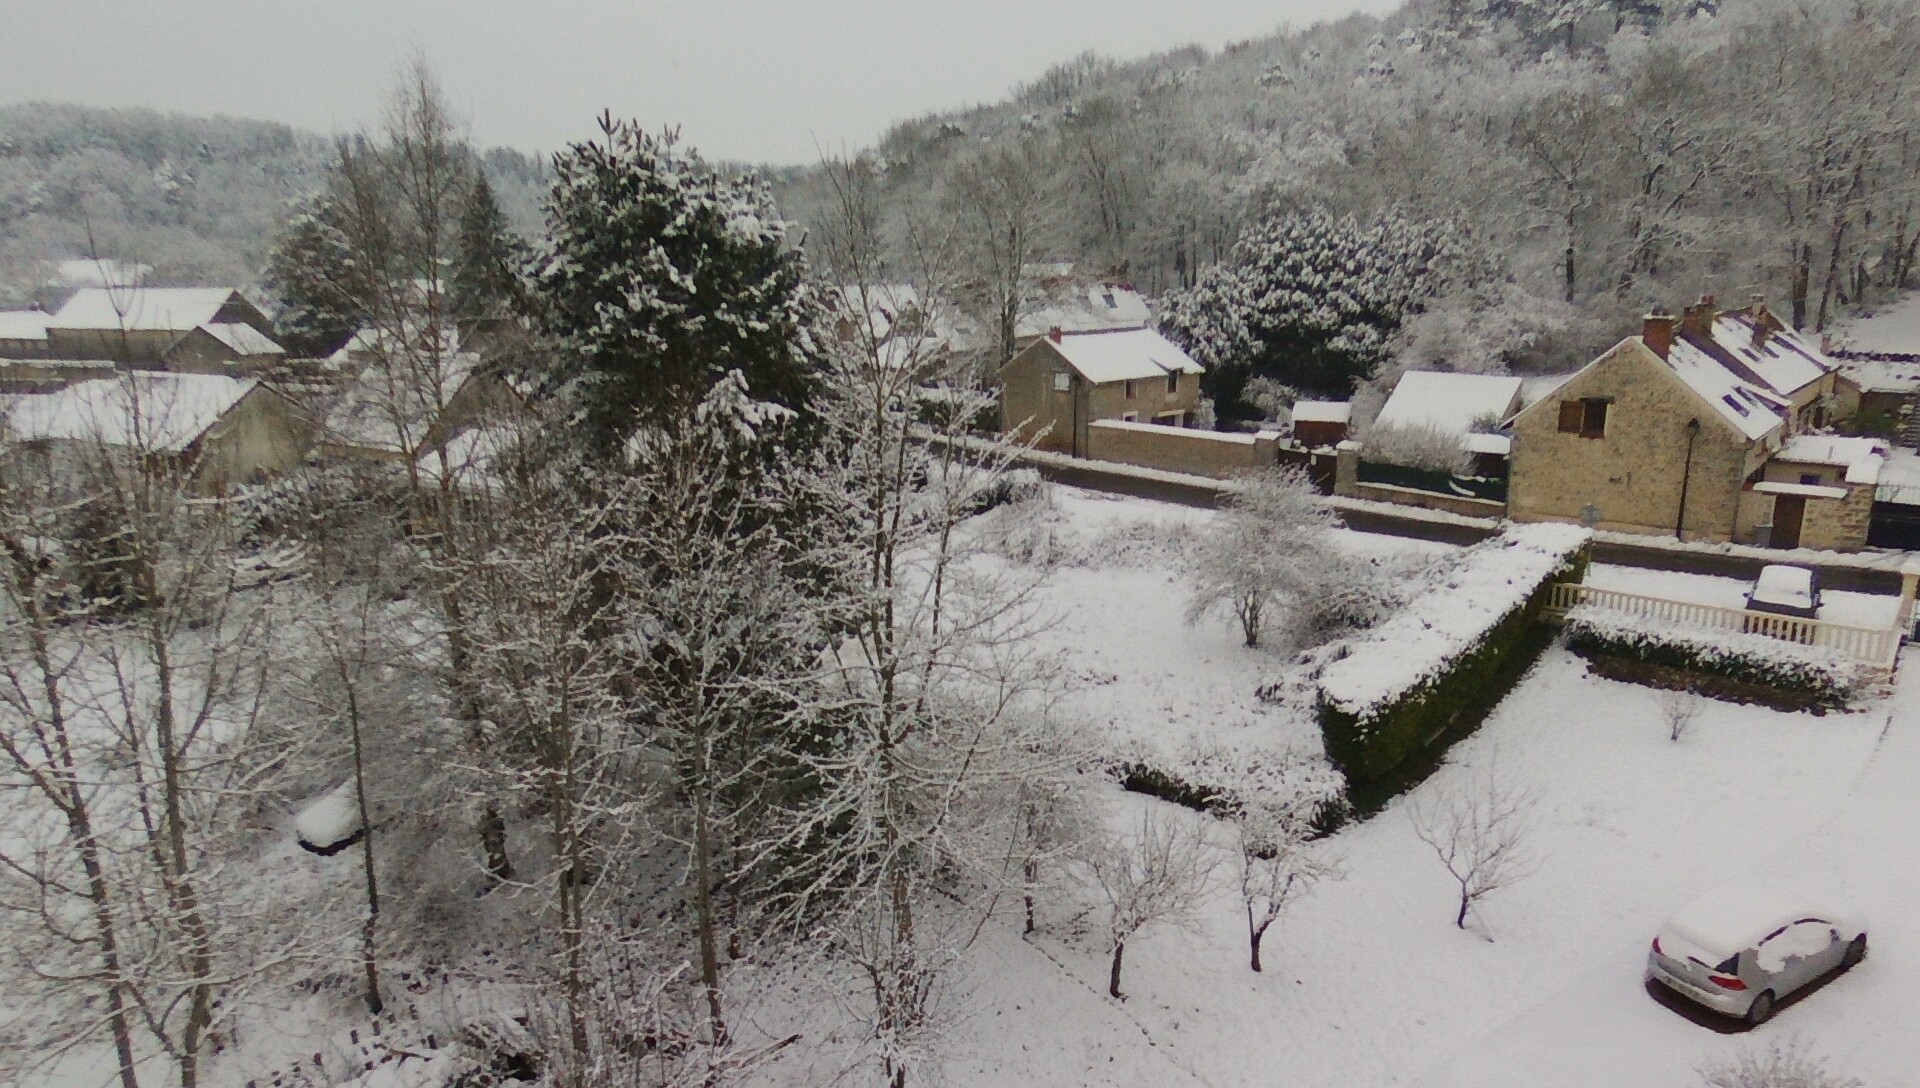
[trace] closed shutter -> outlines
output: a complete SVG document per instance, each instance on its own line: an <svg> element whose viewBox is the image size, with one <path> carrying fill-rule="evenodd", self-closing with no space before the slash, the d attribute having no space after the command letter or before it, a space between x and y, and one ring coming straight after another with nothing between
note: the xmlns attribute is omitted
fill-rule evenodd
<svg viewBox="0 0 1920 1088"><path fill-rule="evenodd" d="M1576 400L1562 401L1559 407L1559 418L1558 429L1560 433L1577 434L1582 433L1585 413L1583 402Z"/></svg>

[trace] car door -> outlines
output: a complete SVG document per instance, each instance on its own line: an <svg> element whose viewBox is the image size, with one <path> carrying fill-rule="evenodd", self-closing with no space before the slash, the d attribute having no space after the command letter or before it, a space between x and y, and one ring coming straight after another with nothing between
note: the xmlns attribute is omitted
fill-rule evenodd
<svg viewBox="0 0 1920 1088"><path fill-rule="evenodd" d="M1784 997L1815 980L1835 964L1844 947L1837 941L1835 928L1831 923L1817 918L1802 918L1774 932L1762 941L1757 951L1757 964L1768 976L1777 996Z"/></svg>

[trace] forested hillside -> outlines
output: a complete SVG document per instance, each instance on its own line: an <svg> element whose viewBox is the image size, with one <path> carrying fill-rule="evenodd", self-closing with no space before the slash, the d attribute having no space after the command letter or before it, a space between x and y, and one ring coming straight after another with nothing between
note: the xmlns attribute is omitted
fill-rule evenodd
<svg viewBox="0 0 1920 1088"><path fill-rule="evenodd" d="M1912 284L1920 185L1920 12L1907 0L1667 2L1644 0L1417 0L1385 20L1363 17L1239 44L1213 56L1191 48L1124 65L1086 56L1052 70L997 106L902 123L861 161L873 169L902 236L910 223L923 242L936 226L978 250L1019 235L1026 254L1075 258L1157 294L1202 287L1189 308L1219 312L1223 295L1297 292L1302 323L1326 322L1311 300L1363 298L1380 287L1344 278L1348 265L1405 265L1406 255L1343 256L1301 280L1223 282L1210 266L1289 265L1282 254L1257 251L1281 236L1336 256L1365 236L1444 233L1490 272L1432 276L1436 297L1366 313L1352 352L1307 375L1277 375L1327 389L1390 360L1473 368L1563 366L1617 336L1651 301L1671 306L1707 291L1738 302L1764 292L1802 327L1825 327L1843 310ZM1211 366L1230 361L1250 315L1233 311L1228 328L1185 326L1188 340ZM1232 247L1250 227L1308 211L1332 213L1310 229L1267 230L1237 255ZM785 185L785 205L805 219L822 201L818 174Z"/></svg>
<svg viewBox="0 0 1920 1088"><path fill-rule="evenodd" d="M90 254L89 233L99 255L153 266L149 277L156 283L254 283L292 203L318 187L332 148L332 139L273 123L224 117L192 118L140 109L91 109L67 105L29 104L0 108L0 302L27 302L52 273L51 262ZM482 162L510 218L532 221L545 174L539 159L501 148L482 155Z"/></svg>

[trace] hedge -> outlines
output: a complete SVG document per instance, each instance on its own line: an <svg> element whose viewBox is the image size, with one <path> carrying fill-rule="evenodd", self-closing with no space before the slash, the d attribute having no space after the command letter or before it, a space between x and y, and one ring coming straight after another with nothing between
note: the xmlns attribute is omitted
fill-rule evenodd
<svg viewBox="0 0 1920 1088"><path fill-rule="evenodd" d="M1568 612L1565 627L1567 646L1588 658L1609 658L1728 680L1780 692L1815 706L1842 707L1861 689L1866 677L1862 664L1850 656L1828 647L1805 645L1763 635L1681 624L1583 605Z"/></svg>
<svg viewBox="0 0 1920 1088"><path fill-rule="evenodd" d="M1479 722L1548 641L1538 625L1555 581L1582 577L1589 532L1570 526L1535 525L1511 528L1501 536L1468 549L1439 585L1414 601L1404 612L1356 641L1320 674L1317 714L1327 755L1355 787L1381 782L1441 738L1466 731Z"/></svg>

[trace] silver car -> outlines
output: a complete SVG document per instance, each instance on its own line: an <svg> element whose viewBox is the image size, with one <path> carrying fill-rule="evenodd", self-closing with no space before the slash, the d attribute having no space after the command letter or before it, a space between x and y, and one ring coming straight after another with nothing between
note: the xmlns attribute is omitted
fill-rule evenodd
<svg viewBox="0 0 1920 1088"><path fill-rule="evenodd" d="M1758 1025L1771 1017L1778 1003L1835 969L1850 968L1864 959L1868 948L1865 927L1801 896L1744 883L1725 886L1691 903L1672 918L1652 942L1645 977L1708 1009Z"/></svg>

